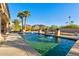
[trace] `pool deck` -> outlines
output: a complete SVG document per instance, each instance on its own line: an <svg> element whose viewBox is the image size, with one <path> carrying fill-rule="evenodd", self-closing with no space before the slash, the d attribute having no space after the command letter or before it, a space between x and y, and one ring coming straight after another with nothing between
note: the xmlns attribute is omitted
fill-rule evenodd
<svg viewBox="0 0 79 59"><path fill-rule="evenodd" d="M40 54L34 49L29 45L26 43L25 43L23 39L19 34L15 33L10 33L6 38L6 40L1 44L0 45L0 56L40 56Z"/></svg>

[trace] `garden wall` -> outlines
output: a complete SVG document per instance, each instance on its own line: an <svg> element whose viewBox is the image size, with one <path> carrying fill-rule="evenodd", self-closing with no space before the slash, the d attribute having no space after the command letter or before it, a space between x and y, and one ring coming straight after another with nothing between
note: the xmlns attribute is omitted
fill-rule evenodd
<svg viewBox="0 0 79 59"><path fill-rule="evenodd" d="M79 34L79 29L60 29L61 32L67 32L71 33L78 32Z"/></svg>

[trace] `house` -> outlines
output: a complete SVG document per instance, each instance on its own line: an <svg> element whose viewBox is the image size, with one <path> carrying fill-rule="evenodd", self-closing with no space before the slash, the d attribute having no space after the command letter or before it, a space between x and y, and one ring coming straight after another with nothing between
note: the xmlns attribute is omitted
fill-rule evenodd
<svg viewBox="0 0 79 59"><path fill-rule="evenodd" d="M10 15L8 7L9 6L5 3L0 3L0 33L3 33L4 34L8 32L9 25L10 23Z"/></svg>
<svg viewBox="0 0 79 59"><path fill-rule="evenodd" d="M10 15L8 7L9 6L5 3L0 3L0 42L4 41L4 37L3 39L2 34L7 34L9 29L10 21Z"/></svg>

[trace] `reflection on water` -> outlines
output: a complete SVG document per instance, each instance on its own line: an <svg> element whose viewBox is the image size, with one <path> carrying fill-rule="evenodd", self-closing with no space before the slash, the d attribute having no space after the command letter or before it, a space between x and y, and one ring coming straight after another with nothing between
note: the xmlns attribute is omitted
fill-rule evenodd
<svg viewBox="0 0 79 59"><path fill-rule="evenodd" d="M53 38L55 43L59 43L61 39L59 37L55 37L55 35Z"/></svg>
<svg viewBox="0 0 79 59"><path fill-rule="evenodd" d="M25 40L27 37L27 40L35 42L51 42L49 43L54 42L53 40L53 36L46 36L41 34L39 35L40 34L30 33L32 34L26 33L28 34L24 35Z"/></svg>
<svg viewBox="0 0 79 59"><path fill-rule="evenodd" d="M32 33L31 33L24 34L25 38L24 36L25 40L27 37L27 40L34 42L45 42L54 43L58 43L62 40L60 38L53 36L44 35L40 34Z"/></svg>

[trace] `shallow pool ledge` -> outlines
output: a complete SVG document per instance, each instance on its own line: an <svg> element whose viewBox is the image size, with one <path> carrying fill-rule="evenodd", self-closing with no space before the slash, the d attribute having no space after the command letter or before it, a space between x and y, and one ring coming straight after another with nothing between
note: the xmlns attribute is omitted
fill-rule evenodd
<svg viewBox="0 0 79 59"><path fill-rule="evenodd" d="M79 56L79 40L76 41L76 42L70 50L68 54L66 55L69 56Z"/></svg>

